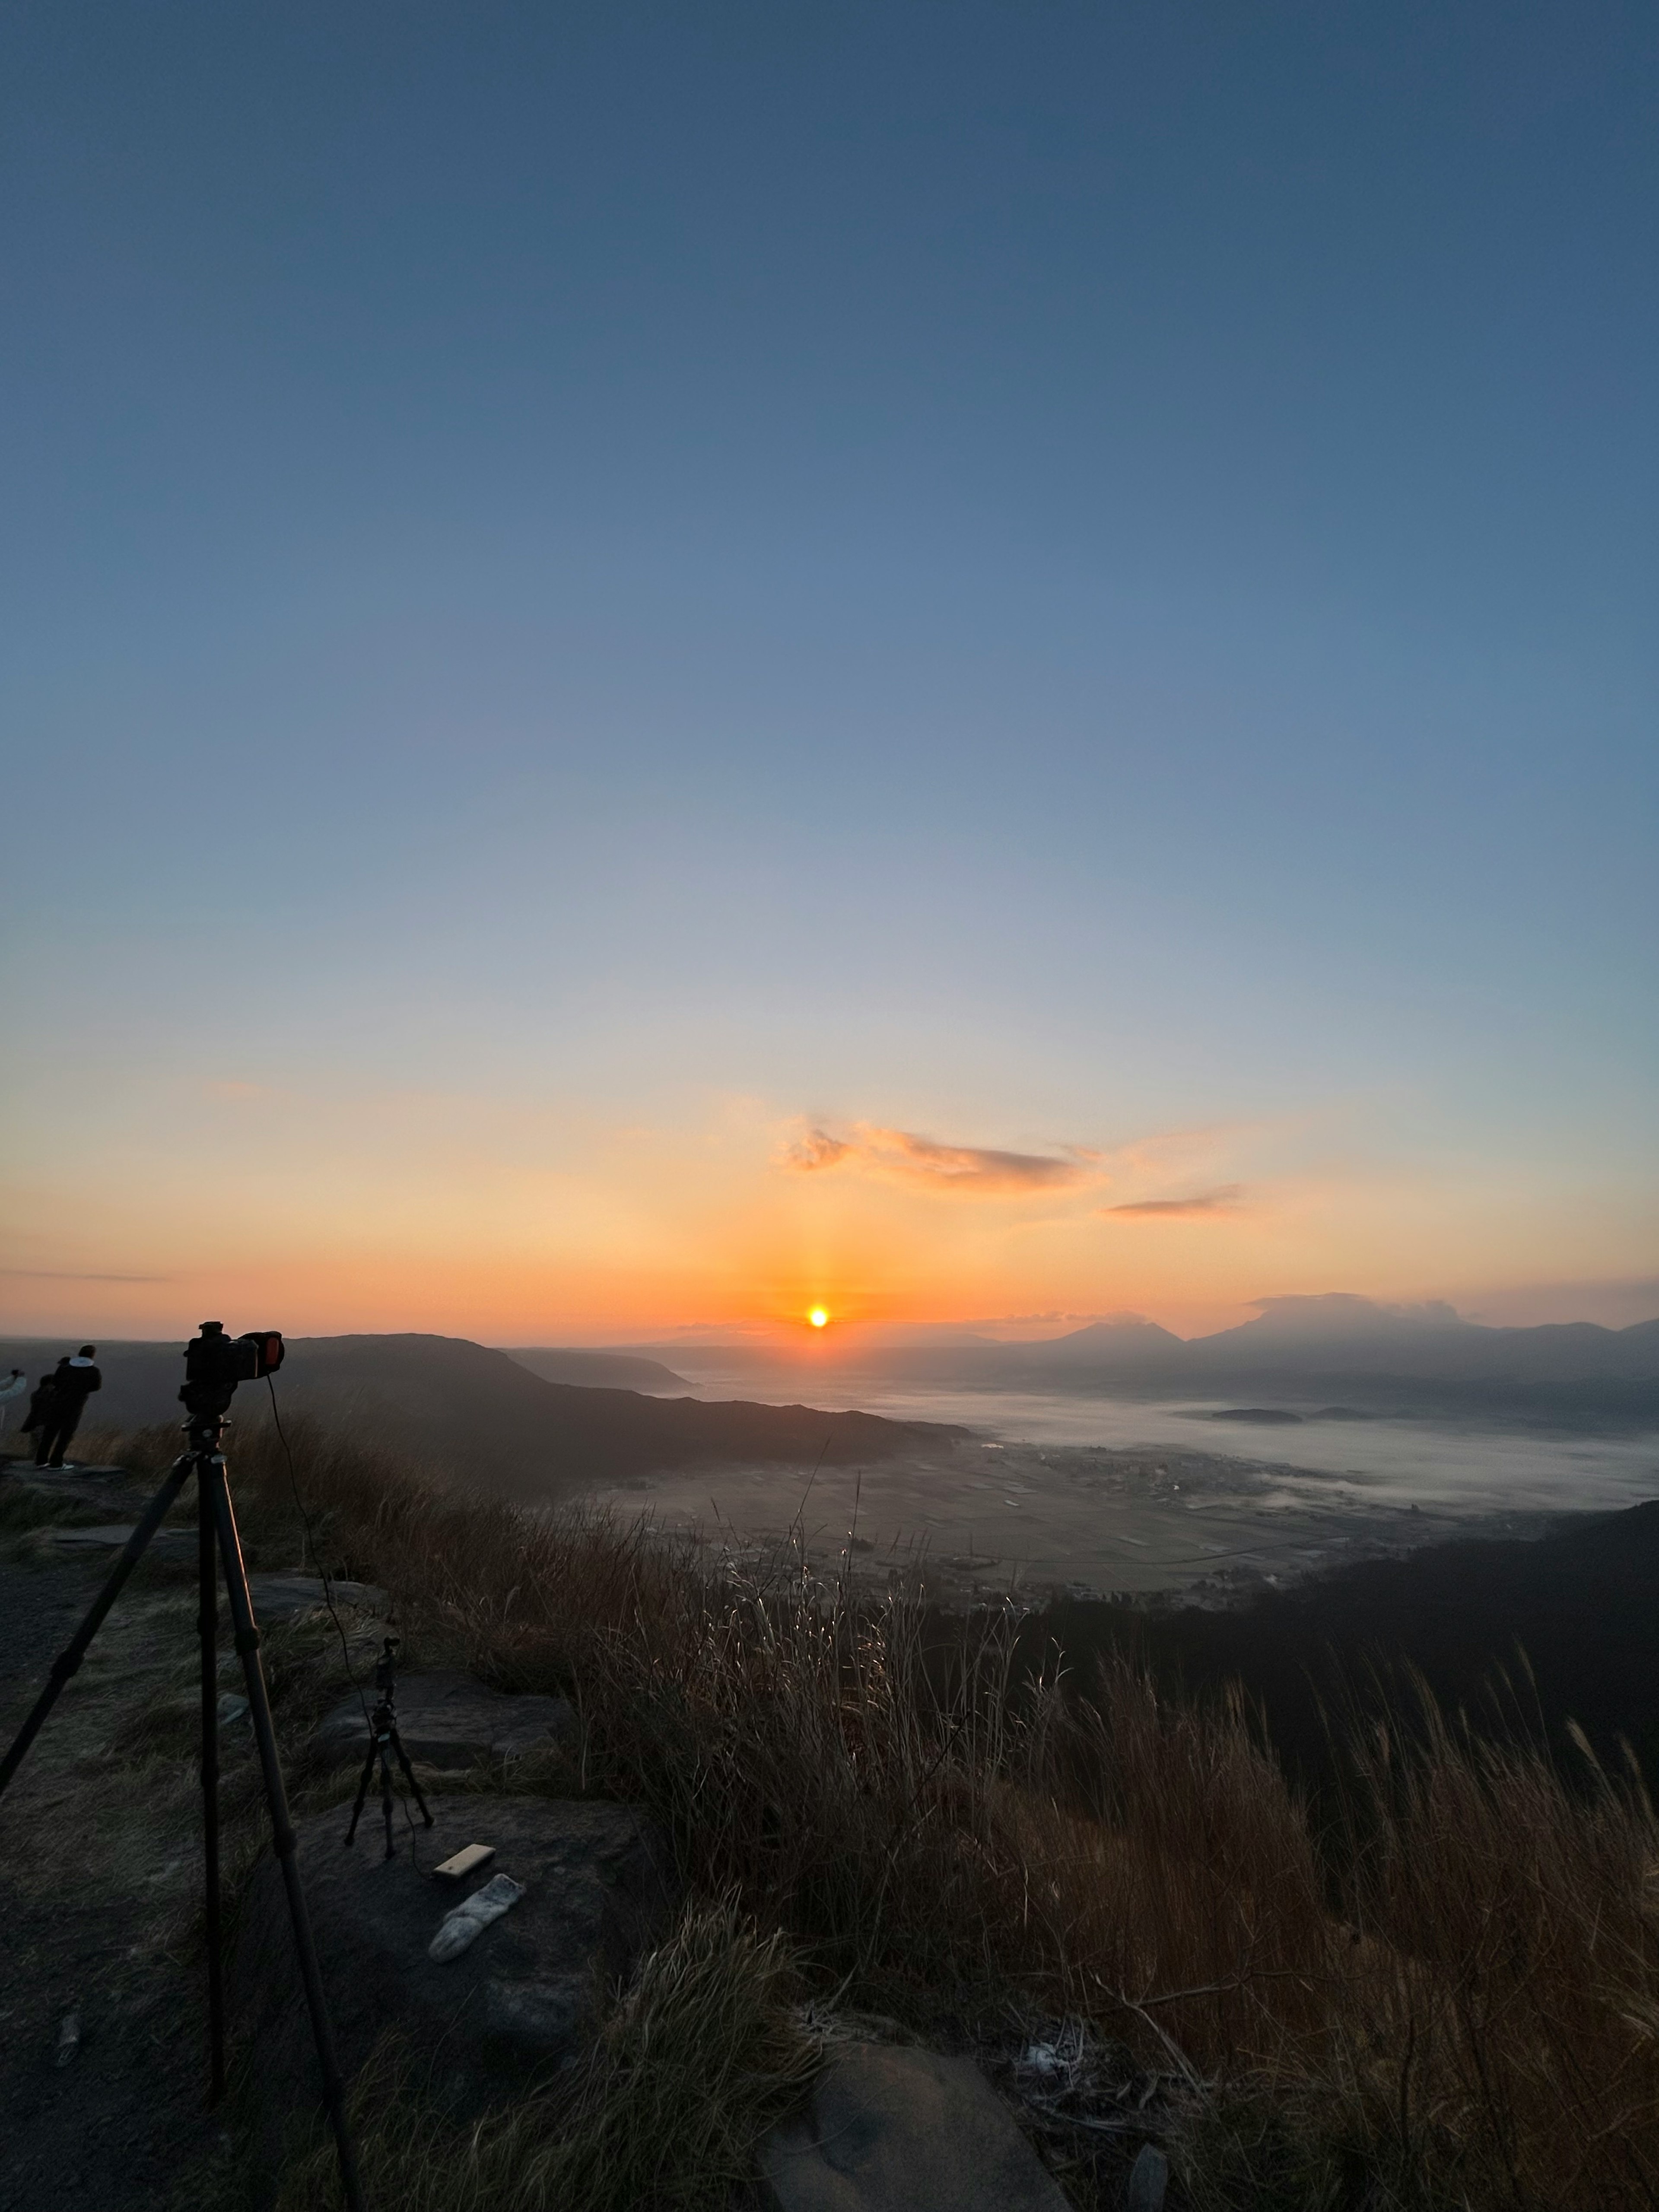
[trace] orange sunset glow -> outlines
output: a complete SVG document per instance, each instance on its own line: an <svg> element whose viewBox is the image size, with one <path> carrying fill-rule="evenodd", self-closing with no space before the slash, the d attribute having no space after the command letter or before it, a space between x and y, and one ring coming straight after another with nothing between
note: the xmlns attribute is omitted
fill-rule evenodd
<svg viewBox="0 0 1659 2212"><path fill-rule="evenodd" d="M714 1102L686 1127L608 1128L565 1106L410 1092L343 1098L222 1081L193 1088L170 1077L129 1099L128 1142L184 1132L189 1143L136 1184L96 1169L21 1195L13 1210L15 1270L5 1279L13 1325L165 1335L213 1310L271 1315L296 1333L413 1328L508 1342L631 1340L690 1323L836 1334L843 1326L1139 1310L1184 1334L1227 1324L1259 1297L1340 1285L1389 1299L1455 1294L1499 1304L1528 1283L1543 1237L1565 1283L1638 1275L1644 1224L1559 1168L1518 1211L1503 1182L1393 1161L1363 1109L1119 1138L1108 1127L1078 1128L1066 1145L974 1146L964 1131L898 1132L850 1122L835 1134L745 1097Z"/></svg>
<svg viewBox="0 0 1659 2212"><path fill-rule="evenodd" d="M971 11L941 77L935 24L902 8L878 39L839 11L655 11L648 29L533 9L418 41L386 88L373 33L329 16L313 82L302 28L277 58L233 28L186 81L143 9L94 38L45 8L15 201L41 229L17 276L8 617L9 1012L0 1328L172 1336L211 1310L311 1332L435 1330L508 1344L639 1342L684 1328L769 1333L826 1363L870 1328L1139 1312L1182 1334L1235 1325L1261 1299L1331 1291L1554 1320L1640 1321L1659 1300L1652 963L1651 554L1644 64L1562 34L1608 107L1562 106L1551 38L1482 45L1415 83L1387 10L1321 28L1150 10L1142 33L1113 9ZM1531 70L1559 144L1504 94L1455 108ZM365 39L362 85L327 42Z"/></svg>

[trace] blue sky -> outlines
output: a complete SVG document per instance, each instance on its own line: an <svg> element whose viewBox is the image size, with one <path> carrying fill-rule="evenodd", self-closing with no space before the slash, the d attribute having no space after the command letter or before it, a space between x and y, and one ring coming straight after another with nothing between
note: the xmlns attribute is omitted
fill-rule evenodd
<svg viewBox="0 0 1659 2212"><path fill-rule="evenodd" d="M19 7L3 37L0 600L13 840L3 879L15 1071L4 1300L15 1326L171 1327L205 1297L279 1292L298 1322L567 1334L792 1311L808 1297L883 1318L1135 1306L1182 1327L1233 1319L1249 1297L1334 1288L1631 1319L1656 1307L1654 980L1657 28L1650 9L1003 6L100 9ZM864 1129L1097 1164L1070 1196L906 1187ZM1110 1205L1227 1188L1229 1218L1112 1218ZM790 1148L818 1127L848 1144L831 1176L793 1174Z"/></svg>

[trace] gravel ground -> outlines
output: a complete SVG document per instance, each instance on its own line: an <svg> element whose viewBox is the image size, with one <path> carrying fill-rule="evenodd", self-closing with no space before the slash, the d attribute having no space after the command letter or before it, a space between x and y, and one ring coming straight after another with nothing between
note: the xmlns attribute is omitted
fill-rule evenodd
<svg viewBox="0 0 1659 2212"><path fill-rule="evenodd" d="M200 2183L223 2154L220 2125L207 2113L204 1968L197 1933L200 1878L200 1797L192 1759L170 1749L137 1760L122 1738L175 1696L195 1647L193 1577L147 1562L135 1574L0 1803L0 1917L5 1957L0 1973L0 2212L168 2207L184 2176ZM107 1572L111 1558L53 1559L49 1539L13 1540L0 1554L0 1741L9 1742ZM118 1480L62 1484L63 1504L111 1522L132 1519L140 1498ZM71 2013L81 2020L81 2046L67 2065L56 2063L60 2028ZM16 1496L17 1474L2 1472L0 1502Z"/></svg>

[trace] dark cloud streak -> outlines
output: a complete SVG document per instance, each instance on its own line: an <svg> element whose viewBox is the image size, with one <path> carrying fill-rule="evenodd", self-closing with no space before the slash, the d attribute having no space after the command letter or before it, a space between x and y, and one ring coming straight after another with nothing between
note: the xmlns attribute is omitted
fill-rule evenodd
<svg viewBox="0 0 1659 2212"><path fill-rule="evenodd" d="M170 1281L171 1278L157 1275L92 1273L0 1267L0 1276L7 1279L97 1283L158 1284Z"/></svg>
<svg viewBox="0 0 1659 2212"><path fill-rule="evenodd" d="M1006 1196L1074 1187L1091 1176L1091 1155L1079 1149L1056 1155L1032 1155L1002 1150L945 1144L917 1133L860 1124L848 1139L839 1139L818 1127L784 1150L779 1164L802 1173L847 1166L920 1188L976 1196Z"/></svg>
<svg viewBox="0 0 1659 2212"><path fill-rule="evenodd" d="M1244 1197L1243 1185L1230 1184L1181 1198L1143 1200L1116 1205L1102 1209L1103 1215L1173 1218L1201 1217L1239 1211Z"/></svg>

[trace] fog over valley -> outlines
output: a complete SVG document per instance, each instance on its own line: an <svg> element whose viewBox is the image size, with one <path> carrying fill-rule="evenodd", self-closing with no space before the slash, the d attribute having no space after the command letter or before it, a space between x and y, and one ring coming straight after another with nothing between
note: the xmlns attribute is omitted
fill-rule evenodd
<svg viewBox="0 0 1659 2212"><path fill-rule="evenodd" d="M293 1340L276 1389L291 1416L343 1421L409 1454L444 1481L534 1504L600 1500L754 1559L789 1542L828 1559L853 1536L860 1572L903 1566L949 1602L1014 1589L1030 1603L1047 1592L1227 1590L1297 1577L1356 1556L1412 1548L1477 1527L1512 1530L1560 1514L1616 1510L1659 1494L1659 1321L1615 1330L1586 1323L1503 1329L1469 1324L1446 1308L1395 1310L1353 1296L1273 1300L1255 1321L1192 1341L1137 1319L1009 1341L973 1333L793 1329L726 1343L694 1331L658 1346L489 1348L458 1339L410 1334ZM97 1420L116 1430L171 1419L179 1370L177 1345L106 1346ZM264 1390L246 1389L235 1412L245 1424L268 1419ZM47 1348L20 1340L0 1352L27 1369Z"/></svg>

